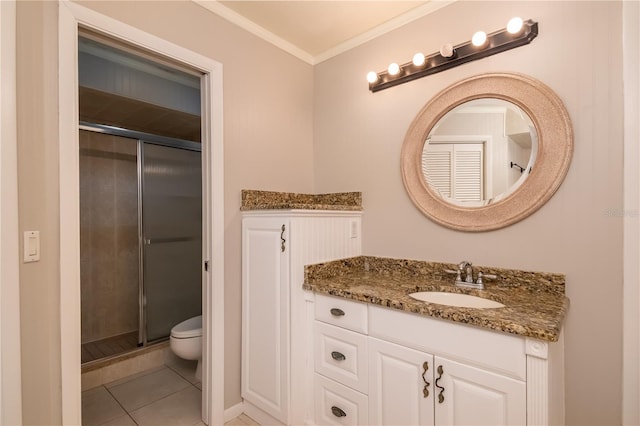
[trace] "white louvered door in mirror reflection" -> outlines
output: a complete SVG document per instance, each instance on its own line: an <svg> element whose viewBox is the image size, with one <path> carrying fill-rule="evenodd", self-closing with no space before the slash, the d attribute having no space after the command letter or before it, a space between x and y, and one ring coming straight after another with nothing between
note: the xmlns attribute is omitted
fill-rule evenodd
<svg viewBox="0 0 640 426"><path fill-rule="evenodd" d="M422 163L425 179L433 190L443 197L462 202L469 201L478 202L484 200L485 190L483 167L484 161L484 143L438 143L430 142L428 147L423 152Z"/></svg>

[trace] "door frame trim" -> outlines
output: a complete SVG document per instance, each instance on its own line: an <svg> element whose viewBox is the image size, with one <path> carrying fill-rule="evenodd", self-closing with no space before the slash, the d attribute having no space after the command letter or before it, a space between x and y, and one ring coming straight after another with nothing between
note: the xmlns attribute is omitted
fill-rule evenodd
<svg viewBox="0 0 640 426"><path fill-rule="evenodd" d="M622 2L622 17L624 112L623 221L623 352L622 375L622 425L634 425L640 422L640 336L639 328L640 320L640 265L638 261L640 254L640 226L638 218L640 214L640 151L638 144L640 129L637 119L640 108L640 57L638 53L640 45L640 33L638 29L640 22L640 5L636 2Z"/></svg>
<svg viewBox="0 0 640 426"><path fill-rule="evenodd" d="M79 203L78 102L77 47L78 27L87 28L165 56L203 73L201 81L203 134L202 139L203 179L203 259L214 267L203 273L203 406L202 417L206 424L222 424L224 420L224 194L222 64L216 61L67 0L59 0L58 57L60 211L60 295L62 424L81 424L80 287Z"/></svg>
<svg viewBox="0 0 640 426"><path fill-rule="evenodd" d="M12 0L0 1L0 166L0 324L0 424L22 424L22 396L20 322L19 247L18 190L17 167L16 64L16 2Z"/></svg>

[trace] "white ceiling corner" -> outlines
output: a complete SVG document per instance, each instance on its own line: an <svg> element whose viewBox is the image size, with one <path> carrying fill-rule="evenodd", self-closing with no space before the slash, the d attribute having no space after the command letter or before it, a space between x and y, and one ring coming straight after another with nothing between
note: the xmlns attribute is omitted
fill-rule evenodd
<svg viewBox="0 0 640 426"><path fill-rule="evenodd" d="M201 6L308 63L314 65L358 46L370 40L448 5L457 0L363 1L347 1L337 0L327 1L299 0L277 1L255 1L237 0L229 1L207 0L192 0Z"/></svg>

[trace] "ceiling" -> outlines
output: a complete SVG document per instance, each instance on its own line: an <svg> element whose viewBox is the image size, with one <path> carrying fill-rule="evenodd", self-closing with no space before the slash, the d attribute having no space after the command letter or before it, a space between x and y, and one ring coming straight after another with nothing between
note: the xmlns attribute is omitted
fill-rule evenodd
<svg viewBox="0 0 640 426"><path fill-rule="evenodd" d="M399 1L352 1L330 0L321 1L305 0L271 1L219 0L193 0L198 4L287 51L310 64L316 64L445 6L455 0Z"/></svg>

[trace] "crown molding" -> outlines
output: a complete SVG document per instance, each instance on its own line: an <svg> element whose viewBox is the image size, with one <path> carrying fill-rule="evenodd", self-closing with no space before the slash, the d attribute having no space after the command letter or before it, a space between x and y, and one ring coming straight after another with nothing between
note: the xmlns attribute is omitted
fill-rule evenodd
<svg viewBox="0 0 640 426"><path fill-rule="evenodd" d="M232 23L272 44L281 49L291 54L299 59L314 66L314 57L309 53L276 35L234 11L226 7L215 0L191 0L195 3L227 20Z"/></svg>
<svg viewBox="0 0 640 426"><path fill-rule="evenodd" d="M417 7L382 24L360 35L350 39L314 57L314 65L320 63L340 54L359 46L369 41L385 34L423 17L451 4L459 0L432 0L421 6Z"/></svg>
<svg viewBox="0 0 640 426"><path fill-rule="evenodd" d="M432 0L421 6L417 7L382 24L360 35L346 41L315 56L276 35L236 12L224 6L216 0L192 0L193 2L266 41L311 65L315 65L361 45L371 40L436 11L457 1L458 0Z"/></svg>

